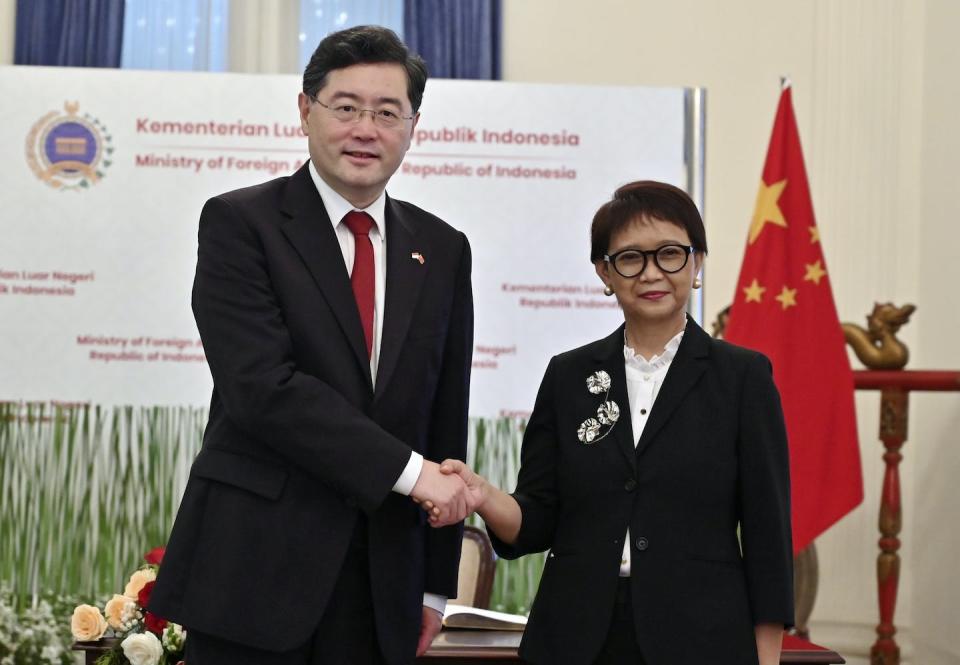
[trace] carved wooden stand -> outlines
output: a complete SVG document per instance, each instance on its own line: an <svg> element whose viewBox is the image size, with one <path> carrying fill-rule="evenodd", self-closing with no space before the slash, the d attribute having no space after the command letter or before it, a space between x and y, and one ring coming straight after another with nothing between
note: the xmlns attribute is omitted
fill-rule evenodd
<svg viewBox="0 0 960 665"><path fill-rule="evenodd" d="M880 551L877 560L878 603L880 621L876 629L878 637L871 648L871 665L900 665L900 649L894 637L896 630L894 619L899 584L902 511L899 465L902 460L901 449L907 438L908 416L908 396L911 391L960 391L960 371L907 371L902 369L908 362L909 352L905 345L896 338L896 334L917 308L910 303L899 308L891 303L877 304L867 318L867 330L849 322L842 324L845 338L861 362L873 369L854 371L855 388L859 390L881 390L881 396L879 436L885 448L884 457L885 467L879 515ZM806 623L811 613L816 594L816 554L811 542L810 551L801 552L795 561L796 576L804 582L797 585L798 609L798 631L807 637ZM715 338L723 335L730 307L721 311L713 325Z"/></svg>
<svg viewBox="0 0 960 665"><path fill-rule="evenodd" d="M881 390L881 395L879 436L885 448L883 457L886 467L883 481L879 519L880 538L878 542L880 550L877 561L878 604L880 621L876 629L878 637L871 648L871 665L900 665L900 649L895 639L896 628L894 622L898 590L900 566L899 550L901 545L899 537L902 526L902 511L899 466L902 459L901 449L907 438L908 416L908 397L910 391L960 391L960 372L920 371L868 371L854 371L856 389L864 390Z"/></svg>

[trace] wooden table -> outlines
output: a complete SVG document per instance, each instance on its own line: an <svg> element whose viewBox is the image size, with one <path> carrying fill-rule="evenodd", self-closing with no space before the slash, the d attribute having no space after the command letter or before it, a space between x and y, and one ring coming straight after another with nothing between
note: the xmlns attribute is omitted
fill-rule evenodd
<svg viewBox="0 0 960 665"><path fill-rule="evenodd" d="M428 651L418 662L427 665L522 665L523 661L516 654L522 636L522 632L465 630L444 629L435 640ZM780 665L796 665L816 663L823 664L841 664L846 662L840 655L833 651L791 635L784 635Z"/></svg>
<svg viewBox="0 0 960 665"><path fill-rule="evenodd" d="M523 633L513 631L460 630L445 629L434 641L430 649L416 662L426 665L520 665L524 663L516 653ZM790 635L784 635L780 665L825 664L842 664L846 661L833 651ZM75 643L72 649L85 652L85 665L93 665L98 657L114 644L116 640L102 640L94 643Z"/></svg>

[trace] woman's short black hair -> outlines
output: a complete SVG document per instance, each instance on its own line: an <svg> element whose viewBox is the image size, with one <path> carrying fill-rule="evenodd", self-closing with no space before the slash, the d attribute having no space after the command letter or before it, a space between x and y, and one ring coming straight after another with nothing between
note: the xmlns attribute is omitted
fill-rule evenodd
<svg viewBox="0 0 960 665"><path fill-rule="evenodd" d="M634 221L641 219L656 219L671 223L685 229L695 250L707 254L707 247L705 229L701 216L695 204L686 192L670 184L654 181L637 181L623 185L615 191L612 199L601 206L594 216L591 228L591 262L601 261L608 250L611 237Z"/></svg>
<svg viewBox="0 0 960 665"><path fill-rule="evenodd" d="M358 26L329 34L319 43L303 73L302 91L309 97L314 97L325 86L328 72L359 64L394 63L404 67L407 78L407 92L414 114L418 111L421 104L428 73L425 63L418 55L411 53L394 31L378 26Z"/></svg>

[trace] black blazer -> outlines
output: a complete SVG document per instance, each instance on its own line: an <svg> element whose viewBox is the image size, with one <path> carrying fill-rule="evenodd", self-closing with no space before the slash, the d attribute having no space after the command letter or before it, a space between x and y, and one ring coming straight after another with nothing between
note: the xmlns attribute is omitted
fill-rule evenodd
<svg viewBox="0 0 960 665"><path fill-rule="evenodd" d="M412 662L419 632L423 591L455 597L462 527L430 528L413 500L390 491L414 449L433 461L464 457L473 327L470 248L464 235L432 215L405 202L388 199L386 207L387 268L384 321L376 387L372 383L361 323L337 237L306 166L293 175L209 199L201 214L193 307L215 386L202 448L193 466L151 601L151 611L195 630L258 648L283 652L305 643L323 615L361 510L367 517L371 582L380 644L390 663ZM425 262L410 257L418 251Z"/></svg>
<svg viewBox="0 0 960 665"><path fill-rule="evenodd" d="M793 625L792 560L787 442L778 393L772 380L769 361L760 354L713 339L691 320L657 397L638 445L634 447L624 368L623 326L605 339L554 357L548 365L524 438L516 498L522 510L522 527L513 547L493 538L497 552L505 558L550 549L519 653L532 663L585 664L592 662L602 646L612 619L624 535L629 526L631 539L631 585L637 639L648 665L742 665L758 663L753 625L767 621ZM588 446L577 439L579 423L595 415L603 396L589 393L585 379L600 369L611 375L610 397L620 408L620 417L608 436ZM740 526L742 551L736 534Z"/></svg>

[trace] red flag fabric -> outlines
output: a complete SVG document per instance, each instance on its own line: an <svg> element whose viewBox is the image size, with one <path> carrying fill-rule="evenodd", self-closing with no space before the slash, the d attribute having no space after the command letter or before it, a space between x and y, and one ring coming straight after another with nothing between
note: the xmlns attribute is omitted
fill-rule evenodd
<svg viewBox="0 0 960 665"><path fill-rule="evenodd" d="M790 449L793 544L797 553L862 501L863 492L854 403L854 384L813 211L798 132L792 106L791 88L786 87L781 94L737 287L724 336L727 341L764 352L773 362L774 378L782 397Z"/></svg>

